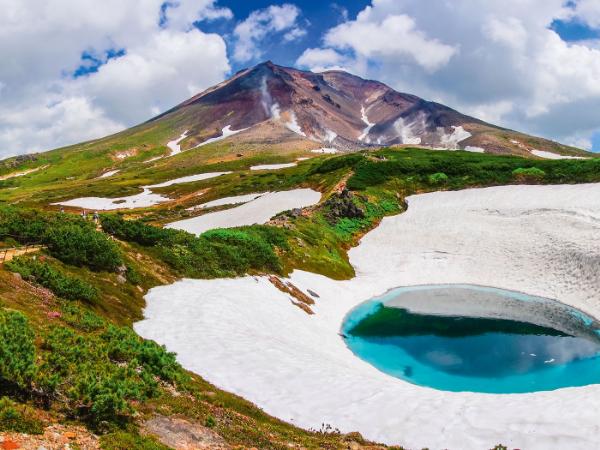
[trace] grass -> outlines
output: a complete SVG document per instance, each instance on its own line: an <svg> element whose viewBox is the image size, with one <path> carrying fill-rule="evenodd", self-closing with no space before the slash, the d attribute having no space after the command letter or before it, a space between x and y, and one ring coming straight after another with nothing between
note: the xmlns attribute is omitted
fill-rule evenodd
<svg viewBox="0 0 600 450"><path fill-rule="evenodd" d="M600 181L600 160L540 161L515 157L405 149L318 157L281 171L253 172L246 169L252 164L290 161L284 156L252 150L239 159L229 147L221 144L183 153L147 167L138 156L119 163L120 173L110 180L94 178L115 162L109 156L132 146L153 154L166 151L163 143L173 138L171 129L163 129L150 123L116 136L43 155L17 169L50 164L51 169L0 183L0 199L18 206L0 206L0 242L11 245L41 241L50 247L35 258L29 254L0 269L0 332L3 338L0 351L4 364L0 376L12 386L5 408L13 427L26 425L29 419L48 415L55 421L80 421L103 433L103 448L163 449L162 445L140 433L139 422L156 414L178 415L211 428L233 446L265 448L347 448L350 441L366 444L359 435L343 436L328 428L309 432L275 419L243 399L214 387L198 376L185 372L163 348L136 337L130 325L142 317L143 295L154 286L167 284L182 276L206 278L268 273L286 274L297 268L341 279L355 275L346 251L385 217L405 211L405 197L418 192L523 183L567 183ZM287 189L309 187L323 192L323 201L299 216L286 211L277 217L274 225L210 231L198 237L179 231L160 228L160 224L199 213L184 210L190 206L226 196ZM93 195L120 195L136 192L140 186L194 173L227 170L235 172L220 178L162 188L160 192L182 200L150 208L102 216L102 230L76 216L49 211L48 203L59 198ZM349 197L336 193L345 183L352 193ZM16 279L9 269L21 273L23 280Z"/></svg>

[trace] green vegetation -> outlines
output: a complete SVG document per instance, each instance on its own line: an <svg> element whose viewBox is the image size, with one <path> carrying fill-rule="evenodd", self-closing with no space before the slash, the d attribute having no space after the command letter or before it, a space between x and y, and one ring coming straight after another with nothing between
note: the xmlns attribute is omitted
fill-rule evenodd
<svg viewBox="0 0 600 450"><path fill-rule="evenodd" d="M468 187L501 185L525 181L515 178L514 170L536 168L545 173L544 182L549 184L562 183L575 183L600 181L600 159L578 160L530 160L513 156L502 156L479 154L464 152L441 152L417 150L383 150L375 153L386 160L373 160L368 158L347 160L348 166L355 172L348 182L348 188L352 190L363 190L373 186L383 185L393 180L407 182L413 185L416 190L427 188L429 177L442 172L449 178L444 185L449 189L460 189ZM536 169L533 173L540 174ZM327 167L325 162L321 167Z"/></svg>
<svg viewBox="0 0 600 450"><path fill-rule="evenodd" d="M120 431L112 433L106 434L101 437L101 445L104 450L129 450L133 449L138 450L169 450L169 447L163 445L155 441L153 438L145 436L141 436L135 432Z"/></svg>
<svg viewBox="0 0 600 450"><path fill-rule="evenodd" d="M151 288L182 277L209 278L268 273L285 274L298 268L341 279L354 275L346 252L384 217L405 210L405 197L414 193L516 183L567 183L600 181L600 160L546 161L458 152L393 149L313 158L285 171L253 173L245 169L255 163L286 162L281 155L253 150L239 160L226 146L204 147L144 166L141 160L165 152L164 142L173 136L171 131L150 124L91 144L42 155L24 166L51 164L51 169L0 183L0 201L18 202L26 207L0 205L0 240L5 246L39 244L46 246L40 253L17 258L0 269L0 393L11 398L0 400L0 428L24 431L41 428L30 410L50 416L53 421L78 421L103 434L100 441L104 448L162 450L166 447L140 434L139 423L156 414L177 415L212 429L233 446L265 448L347 448L350 441L368 445L360 436L304 431L270 417L245 400L215 388L197 376L185 372L164 348L138 337L129 326L141 317L144 294ZM272 224L209 231L200 236L160 227L164 223L198 213L186 209L202 201L253 192L271 191L308 186L323 192L323 202L301 212L282 212ZM179 201L120 214L102 214L100 227L74 214L53 212L48 204L67 195L112 195L139 192L139 186L185 175L216 170L235 170L231 175L158 189ZM135 148L139 154L118 163L121 172L109 182L95 178L104 170L116 164L112 153ZM49 296L30 281L47 288L57 296ZM24 282L5 269L22 274Z"/></svg>
<svg viewBox="0 0 600 450"><path fill-rule="evenodd" d="M63 326L53 326L38 336L43 342L37 351L34 344L34 331L22 313L0 309L0 379L6 386L14 386L29 395L50 402L58 399L69 414L96 425L127 420L135 411L133 404L159 395L159 381L172 384L186 384L188 377L176 362L174 355L152 341L143 340L129 327L117 327L96 319L91 327L89 317L87 326L79 329L94 330L85 334Z"/></svg>
<svg viewBox="0 0 600 450"><path fill-rule="evenodd" d="M29 388L36 373L35 357L34 334L27 318L20 312L0 309L0 362L0 386L4 384L9 386L13 386L23 389Z"/></svg>
<svg viewBox="0 0 600 450"><path fill-rule="evenodd" d="M447 175L442 172L438 172L431 175L429 175L428 180L430 184L434 185L438 185L445 184L449 179Z"/></svg>
<svg viewBox="0 0 600 450"><path fill-rule="evenodd" d="M54 327L43 338L43 361L39 367L39 373L36 379L36 386L49 397L65 396L68 410L95 425L105 422L122 421L136 411L132 402L145 400L158 395L158 379L168 383L184 382L186 378L180 367L175 361L175 357L153 342L140 339L130 328L109 325L93 334L83 335L64 327ZM63 386L70 386L63 392Z"/></svg>
<svg viewBox="0 0 600 450"><path fill-rule="evenodd" d="M35 410L27 405L19 404L11 400L7 397L0 397L0 432L15 432L31 434L41 434L43 431L43 424L35 417Z"/></svg>
<svg viewBox="0 0 600 450"><path fill-rule="evenodd" d="M97 289L85 281L81 279L67 275L59 269L53 267L46 262L24 257L18 257L7 263L6 266L11 271L18 273L24 278L35 282L49 289L56 295L65 299L74 300L84 300L89 302L93 302L98 298L98 293Z"/></svg>
<svg viewBox="0 0 600 450"><path fill-rule="evenodd" d="M512 173L515 178L525 181L529 180L534 181L538 181L544 178L546 174L544 171L536 167L523 168L519 168L515 169Z"/></svg>
<svg viewBox="0 0 600 450"><path fill-rule="evenodd" d="M117 246L104 234L95 229L94 224L79 217L69 214L54 213L37 210L4 206L0 208L0 241L9 238L21 244L42 244L47 246L50 254L65 263L77 266L86 266L93 270L114 270L123 262Z"/></svg>
<svg viewBox="0 0 600 450"><path fill-rule="evenodd" d="M125 220L119 215L103 215L100 220L104 230L120 239L154 248L156 256L167 263L180 274L191 277L210 278L242 275L252 271L273 272L281 272L281 265L276 251L288 248L286 233L283 229L259 225L239 228L211 230L198 237L183 231L157 228L137 220Z"/></svg>
<svg viewBox="0 0 600 450"><path fill-rule="evenodd" d="M117 246L105 235L80 224L67 224L50 228L44 235L43 242L47 245L51 255L68 264L78 266L86 266L93 270L99 270L114 271L122 262Z"/></svg>

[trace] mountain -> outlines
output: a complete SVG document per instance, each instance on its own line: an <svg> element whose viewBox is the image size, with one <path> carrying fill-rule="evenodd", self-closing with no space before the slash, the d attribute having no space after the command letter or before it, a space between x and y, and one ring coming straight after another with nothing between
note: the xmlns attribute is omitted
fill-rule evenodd
<svg viewBox="0 0 600 450"><path fill-rule="evenodd" d="M531 151L538 150L567 155L583 154L580 150L554 142L505 129L463 114L439 103L431 102L410 94L401 93L380 82L369 80L338 70L314 73L276 65L269 61L239 72L229 79L195 96L147 123L167 121L179 130L187 131L182 149L188 149L238 134L234 142L266 145L287 143L316 148L325 147L347 150L384 146L405 145L449 149L464 149L481 152L532 156Z"/></svg>

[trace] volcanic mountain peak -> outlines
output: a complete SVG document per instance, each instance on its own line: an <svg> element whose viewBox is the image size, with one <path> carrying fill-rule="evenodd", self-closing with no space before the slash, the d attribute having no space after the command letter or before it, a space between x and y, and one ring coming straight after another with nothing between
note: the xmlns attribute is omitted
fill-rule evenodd
<svg viewBox="0 0 600 450"><path fill-rule="evenodd" d="M226 129L230 136L232 131L245 130L236 136L236 141L263 144L298 144L302 141L304 147L331 147L342 150L353 150L377 146L406 145L448 149L463 149L480 152L512 153L530 156L534 150L547 150L559 153L578 154L577 150L549 141L506 130L465 115L438 103L426 101L414 95L398 92L380 82L369 80L338 70L317 73L279 66L269 61L241 70L229 79L193 97L152 121L168 119L174 121L178 127L189 131L185 146L190 149L210 139L226 138ZM282 129L274 136L264 125L267 121Z"/></svg>

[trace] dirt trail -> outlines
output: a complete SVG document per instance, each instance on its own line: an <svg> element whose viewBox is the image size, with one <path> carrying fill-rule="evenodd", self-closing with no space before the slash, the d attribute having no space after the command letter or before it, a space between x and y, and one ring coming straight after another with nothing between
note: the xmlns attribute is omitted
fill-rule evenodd
<svg viewBox="0 0 600 450"><path fill-rule="evenodd" d="M15 257L36 252L40 251L44 247L40 245L32 246L17 248L0 249L0 264L10 261Z"/></svg>

